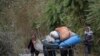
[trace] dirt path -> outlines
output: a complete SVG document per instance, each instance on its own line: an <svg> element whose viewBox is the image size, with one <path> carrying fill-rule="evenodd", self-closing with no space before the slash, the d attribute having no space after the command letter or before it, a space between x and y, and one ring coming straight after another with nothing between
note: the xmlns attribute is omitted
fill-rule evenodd
<svg viewBox="0 0 100 56"><path fill-rule="evenodd" d="M78 46L77 45L74 49L74 56L85 56L84 53L84 46L82 45ZM21 54L18 56L31 56L31 54ZM40 53L39 56L44 56L43 53ZM57 53L56 56L60 56L60 53ZM96 56L92 54L90 55L87 56Z"/></svg>
<svg viewBox="0 0 100 56"><path fill-rule="evenodd" d="M18 56L31 56L31 54L21 54ZM44 56L43 53L40 53L39 56ZM55 56L60 56L60 54L58 54Z"/></svg>

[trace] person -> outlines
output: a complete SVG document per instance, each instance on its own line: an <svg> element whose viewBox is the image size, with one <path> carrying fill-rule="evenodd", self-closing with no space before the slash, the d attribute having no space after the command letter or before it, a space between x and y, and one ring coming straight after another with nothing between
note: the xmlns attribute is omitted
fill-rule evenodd
<svg viewBox="0 0 100 56"><path fill-rule="evenodd" d="M84 36L85 37L84 40L85 38L84 43L87 50L86 52L87 54L91 54L91 50L93 41L93 31L92 31L90 26L87 26L85 27Z"/></svg>
<svg viewBox="0 0 100 56"><path fill-rule="evenodd" d="M50 35L47 35L43 41L43 44L44 56L56 56L55 49L59 48L58 47L58 44L57 44L55 39L53 38L56 37L54 38L58 37L58 34L54 34L58 32L54 31L52 31L48 34ZM53 34L55 35L52 35Z"/></svg>
<svg viewBox="0 0 100 56"><path fill-rule="evenodd" d="M30 49L31 55L32 56L34 56L34 52L35 54L35 56L37 56L39 55L39 51L38 51L34 48L34 44L36 41L36 37L33 33L32 36L32 38L29 43L28 46L29 51Z"/></svg>

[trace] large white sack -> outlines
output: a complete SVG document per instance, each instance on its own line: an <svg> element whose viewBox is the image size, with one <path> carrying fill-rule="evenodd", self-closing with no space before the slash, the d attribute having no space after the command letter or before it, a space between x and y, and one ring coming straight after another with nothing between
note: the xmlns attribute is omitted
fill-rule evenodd
<svg viewBox="0 0 100 56"><path fill-rule="evenodd" d="M43 52L43 45L39 39L38 39L34 45L34 48L38 51Z"/></svg>
<svg viewBox="0 0 100 56"><path fill-rule="evenodd" d="M59 38L59 35L57 31L51 31L50 33L50 37L51 36L54 38Z"/></svg>
<svg viewBox="0 0 100 56"><path fill-rule="evenodd" d="M55 39L49 35L47 35L45 39L46 40L49 42L55 42Z"/></svg>

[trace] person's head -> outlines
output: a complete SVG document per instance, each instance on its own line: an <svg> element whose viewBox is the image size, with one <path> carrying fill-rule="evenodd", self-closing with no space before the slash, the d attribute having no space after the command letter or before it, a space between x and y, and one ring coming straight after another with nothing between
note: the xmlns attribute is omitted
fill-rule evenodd
<svg viewBox="0 0 100 56"><path fill-rule="evenodd" d="M90 28L91 25L88 23L86 23L85 26L85 31L87 31L91 30L91 26Z"/></svg>
<svg viewBox="0 0 100 56"><path fill-rule="evenodd" d="M51 37L55 38L59 38L59 35L57 31L51 31L50 34Z"/></svg>
<svg viewBox="0 0 100 56"><path fill-rule="evenodd" d="M89 32L90 30L91 32L91 28L88 26L89 27L85 27L85 31Z"/></svg>

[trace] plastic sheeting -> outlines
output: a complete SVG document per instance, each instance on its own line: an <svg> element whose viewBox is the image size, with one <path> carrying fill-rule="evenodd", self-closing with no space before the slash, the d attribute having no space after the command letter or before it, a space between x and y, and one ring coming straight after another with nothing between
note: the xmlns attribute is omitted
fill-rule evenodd
<svg viewBox="0 0 100 56"><path fill-rule="evenodd" d="M68 39L61 42L59 46L61 47L59 48L65 48L71 46L73 46L80 43L80 37L78 35L74 35L72 36Z"/></svg>

